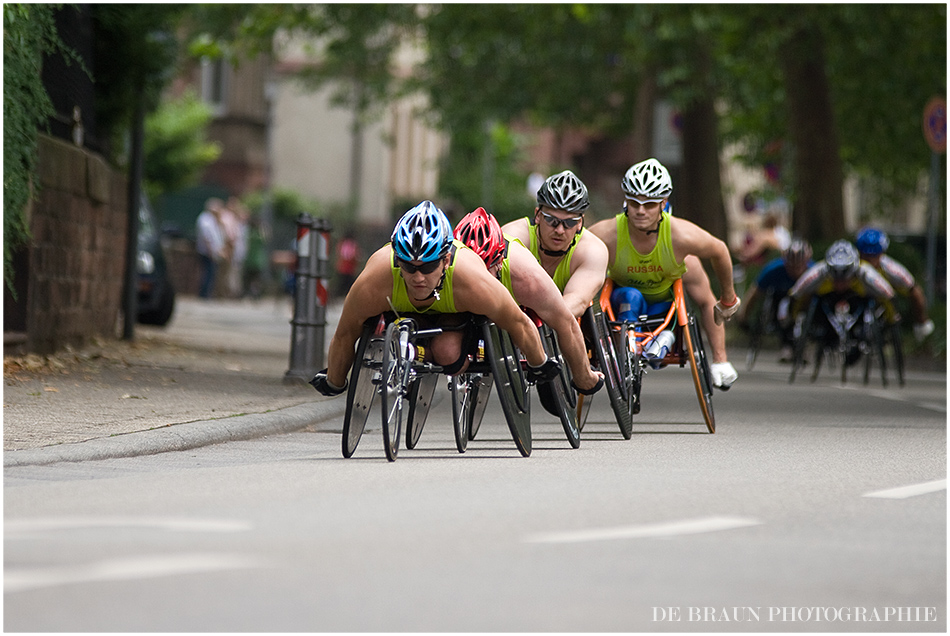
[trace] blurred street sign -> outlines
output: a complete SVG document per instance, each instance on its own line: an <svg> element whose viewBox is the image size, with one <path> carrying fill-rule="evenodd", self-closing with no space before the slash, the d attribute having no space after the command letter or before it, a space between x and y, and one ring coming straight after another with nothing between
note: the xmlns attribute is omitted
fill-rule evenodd
<svg viewBox="0 0 950 636"><path fill-rule="evenodd" d="M946 151L947 139L947 121L946 102L944 98L940 97L933 97L928 102L924 109L923 118L923 129L925 138L932 151L936 153L943 153Z"/></svg>

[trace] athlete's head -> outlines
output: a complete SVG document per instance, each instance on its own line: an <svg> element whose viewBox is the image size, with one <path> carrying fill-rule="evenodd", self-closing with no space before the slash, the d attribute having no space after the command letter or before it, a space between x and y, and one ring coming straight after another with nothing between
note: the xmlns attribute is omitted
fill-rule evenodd
<svg viewBox="0 0 950 636"><path fill-rule="evenodd" d="M848 240L839 240L832 244L827 250L825 254L825 261L833 278L839 281L850 279L858 270L860 259L857 249Z"/></svg>
<svg viewBox="0 0 950 636"><path fill-rule="evenodd" d="M584 212L589 205L588 189L569 169L547 178L537 192L537 205L533 221L536 226L541 250L548 256L563 257L570 250L583 226Z"/></svg>
<svg viewBox="0 0 950 636"><path fill-rule="evenodd" d="M790 244L782 253L782 257L786 270L792 278L797 278L805 271L812 256L812 249L806 241L796 238Z"/></svg>
<svg viewBox="0 0 950 636"><path fill-rule="evenodd" d="M397 258L403 261L417 261L425 263L436 261L447 253L452 243L452 231L450 223L444 213L430 201L423 201L404 214L396 224L392 237L392 245Z"/></svg>
<svg viewBox="0 0 950 636"><path fill-rule="evenodd" d="M582 214L589 206L589 198L588 191L584 183L570 170L566 170L557 174L549 176L544 182L537 192L537 201L539 209L545 207L555 210L576 214Z"/></svg>
<svg viewBox="0 0 950 636"><path fill-rule="evenodd" d="M465 244L479 255L490 270L494 267L501 265L505 255L505 240L500 226L495 217L480 207L461 219L455 229L455 238Z"/></svg>
<svg viewBox="0 0 950 636"><path fill-rule="evenodd" d="M623 208L628 220L636 229L647 232L653 232L658 230L662 212L672 191L672 183L668 170L657 160L652 158L633 165L626 172L621 184L625 197Z"/></svg>
<svg viewBox="0 0 950 636"><path fill-rule="evenodd" d="M859 231L856 237L856 246L862 257L867 256L874 256L882 254L888 249L889 243L889 238L885 231L872 227L866 227Z"/></svg>
<svg viewBox="0 0 950 636"><path fill-rule="evenodd" d="M661 201L668 198L672 192L672 182L668 171L658 160L652 158L633 165L627 170L622 181L622 189L627 199L633 199L642 203L646 202Z"/></svg>

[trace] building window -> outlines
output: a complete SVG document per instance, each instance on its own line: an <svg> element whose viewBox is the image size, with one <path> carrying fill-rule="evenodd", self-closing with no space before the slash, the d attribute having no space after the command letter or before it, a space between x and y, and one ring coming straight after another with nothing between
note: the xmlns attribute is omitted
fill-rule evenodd
<svg viewBox="0 0 950 636"><path fill-rule="evenodd" d="M201 92L202 100L210 106L214 115L219 116L225 114L227 105L228 73L228 66L224 59L220 58L216 59L203 58L201 64Z"/></svg>

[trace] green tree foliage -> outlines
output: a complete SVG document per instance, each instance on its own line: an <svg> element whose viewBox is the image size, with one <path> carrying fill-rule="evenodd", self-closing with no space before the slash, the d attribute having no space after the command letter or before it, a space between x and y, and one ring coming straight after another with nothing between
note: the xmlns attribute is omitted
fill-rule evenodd
<svg viewBox="0 0 950 636"><path fill-rule="evenodd" d="M212 118L211 109L199 99L192 90L178 98L164 102L156 111L146 118L144 148L145 156L144 175L146 190L153 200L164 192L175 191L195 184L204 168L220 156L221 150L220 145L206 140L205 131Z"/></svg>
<svg viewBox="0 0 950 636"><path fill-rule="evenodd" d="M179 47L174 34L185 5L155 4L97 4L93 13L95 33L95 63L93 73L96 89L96 106L97 120L103 136L111 140L111 158L118 159L126 147L125 138L131 124L135 108L141 98L144 112L151 112L158 106L163 89L176 72Z"/></svg>
<svg viewBox="0 0 950 636"><path fill-rule="evenodd" d="M3 202L4 215L4 279L9 289L13 292L13 277L12 260L14 253L30 239L24 213L31 196L31 187L35 182L35 175L38 128L44 125L53 110L49 98L41 82L41 67L43 54L61 49L62 45L56 31L54 16L57 7L53 5L31 4L4 4L4 53L3 87L4 93L3 118L4 157Z"/></svg>

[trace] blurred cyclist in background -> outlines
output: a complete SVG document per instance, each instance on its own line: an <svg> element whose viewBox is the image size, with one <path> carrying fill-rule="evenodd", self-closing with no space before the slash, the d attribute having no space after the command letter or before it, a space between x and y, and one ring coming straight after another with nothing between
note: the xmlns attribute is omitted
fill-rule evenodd
<svg viewBox="0 0 950 636"><path fill-rule="evenodd" d="M926 299L922 289L916 282L912 274L900 263L886 254L889 243L889 237L884 231L870 226L859 231L856 237L856 245L862 260L868 263L884 277L892 287L896 294L907 298L910 305L913 322L913 331L916 341L921 342L934 331L934 322L928 318Z"/></svg>
<svg viewBox="0 0 950 636"><path fill-rule="evenodd" d="M784 362L792 360L793 337L791 326L787 320L791 298L787 295L800 276L813 265L811 247L806 241L795 238L779 257L767 263L744 297L741 308L737 315L738 323L744 328L748 327L750 312L765 295L772 294L772 315L767 318L777 325L782 345L780 361Z"/></svg>

